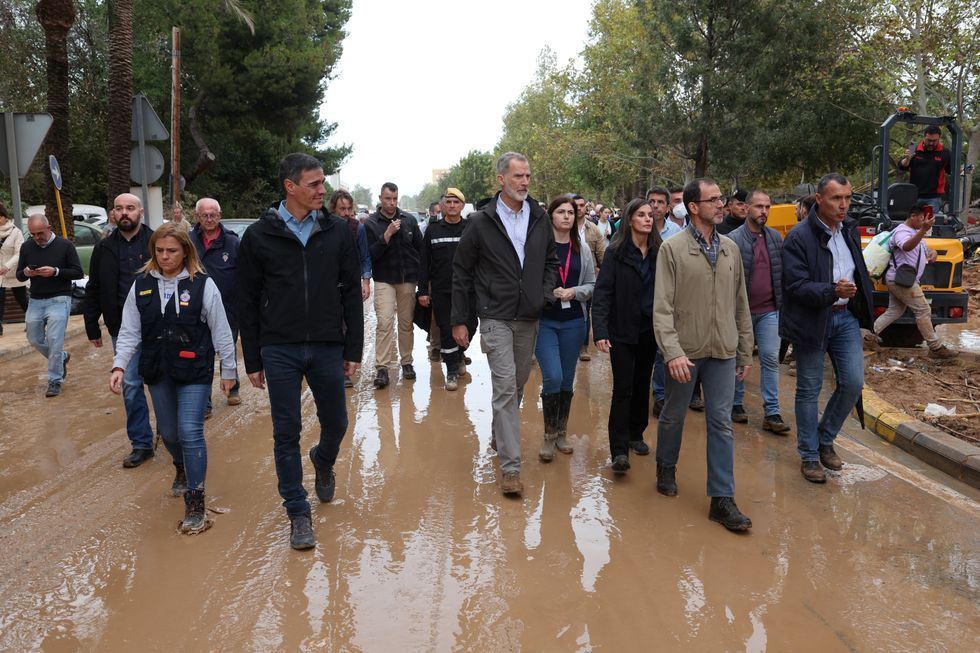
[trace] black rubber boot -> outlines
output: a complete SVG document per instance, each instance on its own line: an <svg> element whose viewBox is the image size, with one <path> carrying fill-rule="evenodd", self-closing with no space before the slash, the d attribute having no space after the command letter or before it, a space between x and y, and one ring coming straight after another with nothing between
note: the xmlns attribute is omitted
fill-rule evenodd
<svg viewBox="0 0 980 653"><path fill-rule="evenodd" d="M544 430L543 443L539 453L539 459L544 462L549 462L553 460L558 432L559 398L559 393L541 394L543 408Z"/></svg>
<svg viewBox="0 0 980 653"><path fill-rule="evenodd" d="M658 492L666 496L676 496L678 492L675 475L676 470L676 466L670 466L662 464L658 462L656 471L657 475L657 479L656 488Z"/></svg>
<svg viewBox="0 0 980 653"><path fill-rule="evenodd" d="M171 487L172 495L175 497L183 496L187 490L187 482L184 465L175 465L176 472L174 480Z"/></svg>
<svg viewBox="0 0 980 653"><path fill-rule="evenodd" d="M561 391L559 394L559 399L557 423L557 430L558 436L555 445L558 451L564 454L569 454L573 453L573 447L566 441L567 428L567 424L570 412L570 407L574 393L570 391Z"/></svg>
<svg viewBox="0 0 980 653"><path fill-rule="evenodd" d="M185 509L185 515L180 527L180 532L186 534L193 534L201 532L210 526L205 516L205 497L204 490L199 489L197 490L188 490L184 493Z"/></svg>

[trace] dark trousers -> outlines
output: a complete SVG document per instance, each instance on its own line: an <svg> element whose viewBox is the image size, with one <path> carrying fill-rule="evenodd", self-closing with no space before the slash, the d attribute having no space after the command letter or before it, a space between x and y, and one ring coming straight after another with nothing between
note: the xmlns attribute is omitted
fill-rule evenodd
<svg viewBox="0 0 980 653"><path fill-rule="evenodd" d="M628 441L642 440L644 431L648 425L650 389L655 356L657 349L652 329L641 332L637 345L611 341L610 356L613 375L613 390L608 425L611 456L628 455Z"/></svg>
<svg viewBox="0 0 980 653"><path fill-rule="evenodd" d="M451 293L434 293L431 297L433 314L440 333L440 349L443 362L447 364L447 370L452 372L457 371L465 350L458 345L453 337L451 319ZM466 326L471 340L477 328L476 316L471 313Z"/></svg>
<svg viewBox="0 0 980 653"><path fill-rule="evenodd" d="M11 287L9 289L13 294L15 299L22 310L26 312L28 305L28 295L26 286ZM0 287L0 324L2 322L5 311L6 291L7 293L8 288Z"/></svg>
<svg viewBox="0 0 980 653"><path fill-rule="evenodd" d="M271 345L262 346L261 353L268 390L273 425L274 453L279 492L289 516L311 513L303 480L303 455L300 445L302 422L301 408L302 382L305 377L315 403L320 425L318 463L323 468L333 467L348 425L343 370L343 345L326 343L307 343L303 344Z"/></svg>

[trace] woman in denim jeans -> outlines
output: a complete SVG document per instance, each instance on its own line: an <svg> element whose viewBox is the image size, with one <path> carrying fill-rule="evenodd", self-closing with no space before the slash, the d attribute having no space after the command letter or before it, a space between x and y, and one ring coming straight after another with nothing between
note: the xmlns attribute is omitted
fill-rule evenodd
<svg viewBox="0 0 980 653"><path fill-rule="evenodd" d="M124 371L137 348L141 347L139 370L150 391L160 433L166 447L173 457L176 473L172 488L174 496L184 495L185 516L179 527L180 532L190 534L201 532L211 525L204 512L204 487L207 465L207 452L204 437L204 412L210 393L216 350L221 357L221 390L226 396L235 384L235 346L217 286L205 273L186 228L170 222L154 232L149 242L151 258L137 276L126 297L109 386L112 393L121 394Z"/></svg>
<svg viewBox="0 0 980 653"><path fill-rule="evenodd" d="M544 440L539 453L540 460L547 462L553 460L555 449L568 455L574 451L566 439L567 422L573 395L573 384L582 341L586 336L586 320L587 302L592 297L595 281L594 259L588 246L575 232L575 205L567 196L552 201L548 209L553 229L559 263L558 276L560 285L552 291L553 300L541 313L535 353L542 375L542 398L544 422Z"/></svg>

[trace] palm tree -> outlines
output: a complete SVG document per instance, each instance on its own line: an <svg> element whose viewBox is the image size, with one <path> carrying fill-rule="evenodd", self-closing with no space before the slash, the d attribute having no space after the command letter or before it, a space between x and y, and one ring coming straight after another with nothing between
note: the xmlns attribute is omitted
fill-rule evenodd
<svg viewBox="0 0 980 653"><path fill-rule="evenodd" d="M35 8L35 13L44 32L47 81L47 111L52 115L53 123L45 141L45 153L57 157L63 177L62 200L67 236L71 239L74 234L72 217L72 194L69 155L69 66L67 48L67 38L76 16L73 0L39 0ZM47 204L47 216L53 225L59 225L53 183L50 188Z"/></svg>
<svg viewBox="0 0 980 653"><path fill-rule="evenodd" d="M117 195L130 191L130 161L132 118L133 77L132 72L133 42L133 0L109 0L109 40L107 133L108 198L111 203Z"/></svg>

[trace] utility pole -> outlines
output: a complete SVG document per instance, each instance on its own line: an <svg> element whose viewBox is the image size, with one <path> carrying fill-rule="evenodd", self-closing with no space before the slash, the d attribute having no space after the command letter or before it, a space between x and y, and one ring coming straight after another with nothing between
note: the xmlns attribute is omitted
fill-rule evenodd
<svg viewBox="0 0 980 653"><path fill-rule="evenodd" d="M171 209L175 208L181 197L180 150L180 70L181 64L180 41L180 27L172 27L172 89L171 112L171 169L170 202Z"/></svg>

